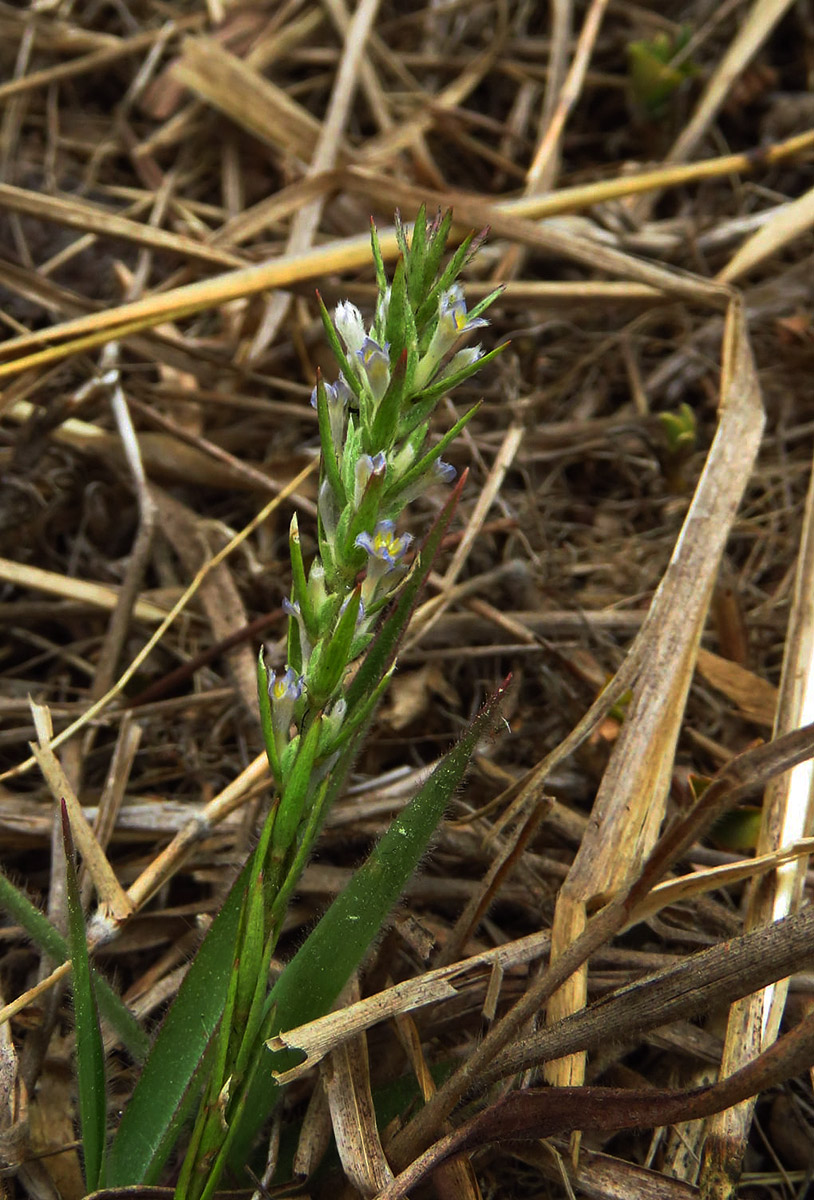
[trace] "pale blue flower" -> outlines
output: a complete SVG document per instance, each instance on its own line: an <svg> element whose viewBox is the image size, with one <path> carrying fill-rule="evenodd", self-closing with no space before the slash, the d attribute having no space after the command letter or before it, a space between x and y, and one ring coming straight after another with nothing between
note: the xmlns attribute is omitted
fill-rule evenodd
<svg viewBox="0 0 814 1200"><path fill-rule="evenodd" d="M289 666L283 674L278 677L275 671L268 672L268 688L272 711L272 726L278 753L282 753L289 740L290 730L296 704L303 694L304 679Z"/></svg>
<svg viewBox="0 0 814 1200"><path fill-rule="evenodd" d="M444 337L451 343L457 337L474 329L488 325L488 321L481 317L471 318L467 311L463 290L460 284L455 283L440 296L439 306L439 327Z"/></svg>
<svg viewBox="0 0 814 1200"><path fill-rule="evenodd" d="M450 464L439 458L434 461L430 470L433 483L451 484L456 477L457 473L456 469Z"/></svg>
<svg viewBox="0 0 814 1200"><path fill-rule="evenodd" d="M355 545L368 553L368 566L362 586L362 601L369 606L377 597L377 593L381 591L388 592L406 568L404 558L413 540L412 535L406 533L396 536L394 521L384 520L377 524L372 534L367 532L359 534L355 540ZM380 585L386 581L387 585L381 590Z"/></svg>
<svg viewBox="0 0 814 1200"><path fill-rule="evenodd" d="M438 378L442 379L451 377L460 371L470 367L483 356L482 348L479 344L473 347L466 347L455 353L442 370Z"/></svg>
<svg viewBox="0 0 814 1200"><path fill-rule="evenodd" d="M443 358L461 337L475 329L488 325L488 321L481 317L470 317L467 310L462 287L458 284L454 284L442 293L439 302L439 315L437 324L427 351L418 365L414 381L416 389L424 388L433 378ZM466 363L473 361L471 355ZM479 357L479 351L474 357Z"/></svg>
<svg viewBox="0 0 814 1200"><path fill-rule="evenodd" d="M368 483L373 475L382 476L386 472L387 464L385 453L380 451L373 457L367 454L360 455L355 467L354 476L354 506L357 510L361 503Z"/></svg>
<svg viewBox="0 0 814 1200"><path fill-rule="evenodd" d="M398 493L400 503L406 504L411 502L428 488L436 484L451 484L456 477L457 471L452 465L440 459L436 459L419 478Z"/></svg>
<svg viewBox="0 0 814 1200"><path fill-rule="evenodd" d="M378 404L386 392L390 382L390 369L389 346L387 342L382 346L370 337L366 337L362 345L356 352L356 356L362 367L364 376L375 403Z"/></svg>
<svg viewBox="0 0 814 1200"><path fill-rule="evenodd" d="M340 462L344 442L346 409L353 394L341 372L334 384L324 383L331 434L331 438ZM312 407L317 408L317 386L311 392L310 402Z"/></svg>

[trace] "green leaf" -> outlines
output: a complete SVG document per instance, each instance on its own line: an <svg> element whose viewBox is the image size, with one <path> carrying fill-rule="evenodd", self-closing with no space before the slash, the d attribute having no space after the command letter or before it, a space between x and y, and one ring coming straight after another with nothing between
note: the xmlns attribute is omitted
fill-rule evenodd
<svg viewBox="0 0 814 1200"><path fill-rule="evenodd" d="M505 684L488 702L454 748L450 750L414 798L396 818L368 858L317 925L273 986L267 1004L274 1013L272 1033L296 1027L327 1012L373 942L420 860L452 795L462 780L477 743L491 730ZM245 1115L235 1135L230 1160L236 1172L244 1167L252 1141L276 1101L279 1089L270 1072L282 1070L297 1063L296 1051L275 1052L265 1049L243 1109Z"/></svg>
<svg viewBox="0 0 814 1200"><path fill-rule="evenodd" d="M188 971L166 1018L124 1113L109 1153L107 1179L109 1188L155 1183L173 1145L186 1112L197 1072L221 1017L231 973L243 899L251 867L248 862L233 885Z"/></svg>
<svg viewBox="0 0 814 1200"><path fill-rule="evenodd" d="M388 285L388 281L377 231L373 218L371 217L370 221L371 229L371 242L372 252L375 268L377 287L380 295L384 295Z"/></svg>
<svg viewBox="0 0 814 1200"><path fill-rule="evenodd" d="M321 715L315 715L308 731L304 734L289 776L283 788L272 834L272 856L280 861L293 842L301 823L313 784L312 777L315 758L319 743L322 720Z"/></svg>
<svg viewBox="0 0 814 1200"><path fill-rule="evenodd" d="M371 430L371 447L376 451L380 450L389 451L393 446L399 426L399 420L404 400L408 358L407 349L403 350L392 371L389 385L378 406Z"/></svg>
<svg viewBox="0 0 814 1200"><path fill-rule="evenodd" d="M320 747L320 756L326 757L348 745L360 729L362 725L370 719L374 711L384 694L395 669L395 664L386 672L375 689L361 701L353 711L348 713L334 741Z"/></svg>
<svg viewBox="0 0 814 1200"><path fill-rule="evenodd" d="M453 209L447 209L436 226L434 221L431 226L427 240L427 249L424 267L424 277L421 298L423 304L432 287L440 266L445 249L453 217Z"/></svg>
<svg viewBox="0 0 814 1200"><path fill-rule="evenodd" d="M279 788L282 778L282 769L274 736L268 674L264 658L264 651L261 646L258 655L257 669L258 699L263 737L272 776Z"/></svg>
<svg viewBox="0 0 814 1200"><path fill-rule="evenodd" d="M404 349L410 346L410 333L413 326L412 309L408 301L404 259L400 258L395 269L387 318L386 340L389 345L390 361L398 360Z"/></svg>
<svg viewBox="0 0 814 1200"><path fill-rule="evenodd" d="M682 455L694 449L697 441L697 425L694 410L684 401L676 412L665 411L658 414L662 427L669 454L676 456Z"/></svg>
<svg viewBox="0 0 814 1200"><path fill-rule="evenodd" d="M386 485L386 471L379 473L374 472L368 480L358 508L355 513L351 507L346 511L349 518L347 523L340 522L337 532L337 542L342 539L338 548L340 557L352 579L368 560L365 550L356 546L356 539L359 534L373 531L379 519L382 499Z"/></svg>
<svg viewBox="0 0 814 1200"><path fill-rule="evenodd" d="M471 233L466 236L433 286L415 316L416 326L428 343L433 326L433 318L437 316L440 296L446 290L455 282L465 263L475 234ZM422 345L422 351L427 347Z"/></svg>
<svg viewBox="0 0 814 1200"><path fill-rule="evenodd" d="M410 250L410 242L407 233L407 229L401 217L400 211L396 210L394 223L396 239L402 258L405 259L409 256Z"/></svg>
<svg viewBox="0 0 814 1200"><path fill-rule="evenodd" d="M407 282L408 294L411 306L415 310L423 299L424 295L424 275L427 255L426 220L426 206L422 203L419 209L414 223L409 252L407 259Z"/></svg>
<svg viewBox="0 0 814 1200"><path fill-rule="evenodd" d="M628 44L628 65L629 79L634 100L651 118L660 119L668 113L670 99L681 85L698 72L698 67L691 59L681 56L689 41L692 31L689 26L682 26L676 37L660 31L652 40L639 40ZM674 59L678 59L678 65L673 65Z"/></svg>
<svg viewBox="0 0 814 1200"><path fill-rule="evenodd" d="M106 1132L106 1092L104 1051L87 946L85 923L75 863L73 843L66 803L62 800L62 825L66 864L66 886L69 942L71 955L76 1041L76 1064L81 1134L86 1188L91 1191L103 1186Z"/></svg>
<svg viewBox="0 0 814 1200"><path fill-rule="evenodd" d="M444 757L416 795L393 821L389 828L291 960L271 990L268 1005L277 1009L276 1028L287 1029L327 1012L364 955L415 870L453 794L463 778L478 742L493 729L497 707L505 691L506 683L489 700L455 746Z"/></svg>
<svg viewBox="0 0 814 1200"><path fill-rule="evenodd" d="M505 285L501 284L480 301L467 311L467 316L469 320L474 319L481 316L497 299L505 293Z"/></svg>
<svg viewBox="0 0 814 1200"><path fill-rule="evenodd" d="M292 568L293 600L299 603L301 612L307 632L312 641L316 640L317 634L317 620L308 589L301 548L297 516L295 512L291 520L289 534L289 549Z"/></svg>
<svg viewBox="0 0 814 1200"><path fill-rule="evenodd" d="M55 963L63 963L71 957L67 941L54 927L43 913L0 871L0 907L6 910L40 948L46 952ZM98 1006L102 1017L116 1033L124 1046L137 1062L143 1062L150 1052L150 1040L121 998L101 976L92 968Z"/></svg>

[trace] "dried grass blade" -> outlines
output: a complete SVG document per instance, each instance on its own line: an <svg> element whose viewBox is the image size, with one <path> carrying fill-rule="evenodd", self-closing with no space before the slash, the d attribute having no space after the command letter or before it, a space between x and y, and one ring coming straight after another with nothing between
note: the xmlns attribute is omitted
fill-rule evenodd
<svg viewBox="0 0 814 1200"><path fill-rule="evenodd" d="M115 925L122 923L132 914L133 908L85 817L75 793L52 748L50 715L46 707L36 704L32 699L30 703L39 737L38 745L32 744L33 753L56 803L66 805L73 833L87 870L95 884L100 903L100 914L105 921L110 920Z"/></svg>
<svg viewBox="0 0 814 1200"><path fill-rule="evenodd" d="M748 1066L717 1084L687 1090L633 1089L590 1087L530 1089L517 1091L487 1108L451 1134L439 1140L379 1194L378 1200L398 1200L452 1155L495 1141L545 1138L557 1134L586 1129L609 1133L642 1126L654 1127L712 1115L787 1079L810 1064L814 1055L814 1014L809 1013L798 1026Z"/></svg>
<svg viewBox="0 0 814 1200"><path fill-rule="evenodd" d="M193 576L202 566L202 549L206 551L203 562L208 562L212 556L208 552L206 532L202 520L180 501L158 489L152 493L160 514L162 529L189 576ZM200 598L211 627L213 639L218 642L227 640L248 624L249 618L228 564L223 562L209 573L201 588ZM244 643L233 647L225 657L244 711L256 722L258 711L254 651Z"/></svg>
<svg viewBox="0 0 814 1200"><path fill-rule="evenodd" d="M814 593L814 469L810 478L782 670L775 733L779 736L814 720L814 611L811 598ZM806 761L769 784L764 799L758 854L778 853L811 831L814 818L814 767ZM733 1005L729 1017L721 1067L722 1076L731 1074L763 1051L777 1038L788 992L787 978ZM714 1118L710 1123L702 1168L702 1183L713 1194L730 1197L736 1189L754 1106L747 1102ZM787 862L750 889L744 928L752 931L784 917L800 907L806 865L803 861Z"/></svg>
<svg viewBox="0 0 814 1200"><path fill-rule="evenodd" d="M721 282L734 283L769 257L783 249L789 242L807 233L814 222L814 188L796 199L782 205L772 218L752 235L739 249L717 277Z"/></svg>
<svg viewBox="0 0 814 1200"><path fill-rule="evenodd" d="M0 579L17 587L26 588L107 610L114 610L119 600L119 593L117 589L108 585L69 577L31 565L0 558ZM133 615L137 620L150 624L161 623L166 617L168 611L147 600L141 599L134 604Z"/></svg>
<svg viewBox="0 0 814 1200"><path fill-rule="evenodd" d="M225 250L199 242L193 238L129 219L119 214L78 198L62 199L0 182L0 206L10 211L21 213L66 227L107 237L125 240L141 246L167 251L222 267L239 267L245 261Z"/></svg>
<svg viewBox="0 0 814 1200"><path fill-rule="evenodd" d="M255 69L220 45L212 38L197 36L184 39L181 58L173 69L173 75L198 97L229 117L236 124L283 154L292 155L304 162L310 161L319 137L320 123L312 114Z"/></svg>
<svg viewBox="0 0 814 1200"><path fill-rule="evenodd" d="M360 1033L331 1052L329 1060L323 1067L323 1079L329 1106L336 1144L346 1176L363 1197L373 1196L393 1178L382 1148L377 1126L371 1087L367 1042L364 1034ZM346 998L351 1001L359 999L360 993L357 980Z"/></svg>
<svg viewBox="0 0 814 1200"><path fill-rule="evenodd" d="M698 651L696 669L705 680L736 704L742 714L758 724L772 727L774 723L779 692L775 686L738 663L700 647Z"/></svg>
<svg viewBox="0 0 814 1200"><path fill-rule="evenodd" d="M581 94L590 58L609 0L593 0L583 24L570 68L559 92L555 108L538 145L527 174L526 188L527 192L538 192L550 187L558 172L561 142L568 116Z"/></svg>
<svg viewBox="0 0 814 1200"><path fill-rule="evenodd" d="M697 649L724 546L757 454L765 421L758 383L742 309L733 303L727 323L718 428L674 552L633 652L642 655L643 671L635 687L633 699L598 792L588 829L558 898L552 933L552 962L583 932L591 900L617 892L635 874L654 845L663 819L677 741ZM550 1001L547 1018L551 1024L585 1005L588 973L583 966ZM584 1060L575 1058L557 1061L548 1072L550 1082L562 1085L583 1082Z"/></svg>
<svg viewBox="0 0 814 1200"><path fill-rule="evenodd" d="M109 309L74 318L51 327L4 341L0 346L0 356L11 360L0 364L0 378L46 361L57 360L108 341L155 327L168 320L175 320L268 290L367 265L370 257L370 235L359 235L335 241L301 254L282 257L207 280L181 286ZM383 257L388 260L397 256L398 248L394 229L384 229L379 234ZM51 345L64 339L64 345Z"/></svg>

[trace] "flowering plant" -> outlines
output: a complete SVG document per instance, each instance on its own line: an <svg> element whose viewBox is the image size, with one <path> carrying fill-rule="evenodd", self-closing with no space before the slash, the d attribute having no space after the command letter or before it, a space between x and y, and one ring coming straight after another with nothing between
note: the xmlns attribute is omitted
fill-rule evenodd
<svg viewBox="0 0 814 1200"><path fill-rule="evenodd" d="M400 255L391 283L387 277L375 226L371 234L379 297L369 329L353 303L339 303L332 318L319 300L326 335L339 367L334 383L318 377L311 400L317 410L321 448L316 555L306 567L296 516L289 529L292 586L284 605L288 618L285 669L268 671L262 651L257 665L260 714L275 794L256 849L206 939L157 1040L113 1144L107 1182L118 1186L155 1180L182 1121L186 1096L194 1095L194 1074L180 1076L166 1119L158 1117L149 1078L172 1053L195 1008L182 994L207 966L206 988L225 991L216 1029L195 1066L206 1082L175 1193L186 1200L212 1196L227 1162L241 1170L255 1132L275 1101L271 1067L281 1065L265 1046L271 1035L327 1012L360 961L417 864L476 744L493 722L493 699L416 795L269 990L269 966L289 900L331 804L340 793L354 757L394 669L395 651L453 512L462 481L454 489L424 543L410 561L414 539L399 527L406 506L432 485L452 483L456 471L440 457L477 410L472 408L433 444L430 440L430 421L441 398L497 354L465 343L467 336L488 324L482 315L499 293L499 288L468 312L458 276L480 242L470 235L443 266L452 213L428 222L422 209L410 234L399 220L395 223Z"/></svg>
<svg viewBox="0 0 814 1200"><path fill-rule="evenodd" d="M289 617L287 668L280 676L260 665L260 698L270 766L281 797L282 827L271 843L277 848L313 804L319 782L379 699L380 689L349 710L347 694L348 668L369 646L381 614L405 579L412 535L396 532L397 523L407 504L435 483L451 483L456 473L440 456L477 410L472 408L430 448L426 448L431 417L440 399L500 351L483 354L479 346L463 346L466 335L488 324L482 315L499 293L499 288L468 313L457 275L477 247L468 237L444 270L439 269L451 221L451 212L429 224L421 212L410 242L401 221L396 227L402 253L391 285L387 280L375 226L371 232L379 295L372 327L366 329L360 311L350 302L339 303L332 319L320 300L323 325L340 370L335 384L319 378L311 396L319 417L321 465L318 499L318 553L306 574L296 515L291 524L292 595L283 602ZM304 795L291 793L293 774L309 781Z"/></svg>

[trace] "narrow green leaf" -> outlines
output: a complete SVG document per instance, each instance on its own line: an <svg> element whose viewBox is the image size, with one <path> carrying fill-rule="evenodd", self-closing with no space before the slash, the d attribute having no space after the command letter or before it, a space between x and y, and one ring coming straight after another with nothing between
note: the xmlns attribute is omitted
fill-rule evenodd
<svg viewBox="0 0 814 1200"><path fill-rule="evenodd" d="M268 674L264 658L264 651L261 646L258 655L257 670L258 696L262 733L272 776L279 788L282 778L282 769L274 736Z"/></svg>
<svg viewBox="0 0 814 1200"><path fill-rule="evenodd" d="M424 427L420 435L422 442L429 429L428 422L438 404L438 397L433 397L425 401L421 392L418 399L414 399L403 415L399 426L399 437L405 441L412 438L416 431Z"/></svg>
<svg viewBox="0 0 814 1200"><path fill-rule="evenodd" d="M364 452L362 444L362 432L353 419L353 415L349 413L346 433L342 464L342 473L343 495L348 498L354 495L355 474L356 464L360 454Z"/></svg>
<svg viewBox="0 0 814 1200"><path fill-rule="evenodd" d="M320 750L327 755L346 746L355 736L362 725L371 717L374 710L383 697L395 669L395 664L393 664L369 695L364 696L356 708L348 712L335 742Z"/></svg>
<svg viewBox="0 0 814 1200"><path fill-rule="evenodd" d="M66 891L68 918L68 930L72 969L72 983L76 1037L76 1064L82 1148L86 1188L91 1191L103 1186L106 1131L106 1102L105 1057L87 946L85 922L83 914L67 805L62 800L62 826L66 865Z"/></svg>
<svg viewBox="0 0 814 1200"><path fill-rule="evenodd" d="M316 640L317 632L317 622L307 585L305 570L301 548L297 517L296 513L292 516L289 532L289 549L292 568L293 600L299 603L306 629L311 640Z"/></svg>
<svg viewBox="0 0 814 1200"><path fill-rule="evenodd" d="M468 319L473 319L481 316L505 291L505 285L501 284L485 297L468 310Z"/></svg>
<svg viewBox="0 0 814 1200"><path fill-rule="evenodd" d="M266 1005L273 1014L271 1034L293 1028L327 1012L363 958L422 857L451 796L462 780L477 743L493 728L498 705L505 690L505 683L490 699L463 736L439 764L419 792L394 821L343 892L335 900L273 986ZM298 1061L296 1052L271 1052L266 1046L242 1110L245 1115L234 1133L230 1161L237 1172L244 1167L253 1138L273 1107L279 1090L270 1072L285 1069Z"/></svg>
<svg viewBox="0 0 814 1200"><path fill-rule="evenodd" d="M453 217L452 209L448 208L440 219L436 228L434 222L427 239L427 249L424 268L424 278L421 299L423 304L426 296L429 294L438 271L445 249Z"/></svg>
<svg viewBox="0 0 814 1200"><path fill-rule="evenodd" d="M312 785L312 775L314 762L319 743L322 721L321 715L316 715L307 732L303 734L301 743L289 777L283 787L271 839L272 857L279 861L287 852L299 829Z"/></svg>
<svg viewBox="0 0 814 1200"><path fill-rule="evenodd" d="M351 509L346 510L350 517L342 534L342 542L340 549L342 559L353 576L363 567L367 559L366 550L356 546L356 539L359 534L373 531L379 518L383 495L386 485L386 471L380 473L374 472L368 480L358 508L355 512ZM339 541L342 522L337 530L337 541Z"/></svg>
<svg viewBox="0 0 814 1200"><path fill-rule="evenodd" d="M107 1176L108 1187L121 1187L155 1182L177 1136L178 1128L188 1106L188 1096L193 1087L197 1071L221 1017L232 967L243 898L249 877L251 863L247 863L233 885L188 971L161 1029L123 1116L109 1153Z"/></svg>
<svg viewBox="0 0 814 1200"><path fill-rule="evenodd" d="M412 314L407 295L404 257L398 260L394 274L387 318L386 339L388 343L391 362L398 359L403 351L408 345L408 327L412 321Z"/></svg>
<svg viewBox="0 0 814 1200"><path fill-rule="evenodd" d="M377 287L380 295L384 295L388 286L388 281L377 230L372 216L370 220L371 230L371 244L376 276Z"/></svg>
<svg viewBox="0 0 814 1200"><path fill-rule="evenodd" d="M399 426L399 419L404 401L408 359L408 353L405 348L399 357L392 372L389 385L378 406L371 430L371 445L377 450L389 451L393 446Z"/></svg>
<svg viewBox="0 0 814 1200"><path fill-rule="evenodd" d="M432 323L433 317L437 315L438 307L441 294L455 282L465 263L475 234L469 233L455 252L444 270L438 278L416 315L416 325L423 335L428 335L433 327Z"/></svg>
<svg viewBox="0 0 814 1200"><path fill-rule="evenodd" d="M264 1016L264 1009L268 986L268 974L273 946L273 939L267 937L264 950L258 965L251 1002L245 1021L244 1032L234 1070L237 1078L241 1079L247 1071L252 1054L256 1053L257 1047L256 1043Z"/></svg>
<svg viewBox="0 0 814 1200"><path fill-rule="evenodd" d="M506 689L508 680L488 701L455 746L445 756L410 803L399 813L374 849L307 938L271 989L268 1004L277 1008L276 1027L281 1030L312 1019L327 1011L359 963L420 861L452 795L463 778L477 743L493 729L498 705Z"/></svg>
<svg viewBox="0 0 814 1200"><path fill-rule="evenodd" d="M55 963L63 963L71 957L66 939L54 927L43 913L0 871L0 908L4 909L23 927L34 943L47 953ZM102 1017L116 1033L124 1046L137 1062L145 1061L150 1049L150 1039L118 995L104 979L92 968L98 1006Z"/></svg>
<svg viewBox="0 0 814 1200"><path fill-rule="evenodd" d="M407 262L407 279L408 293L412 309L416 310L424 296L424 274L427 251L426 226L426 206L422 203L419 209L414 223Z"/></svg>
<svg viewBox="0 0 814 1200"><path fill-rule="evenodd" d="M410 251L410 246L407 234L407 228L402 219L400 211L396 210L394 222L397 243L402 257L406 259Z"/></svg>

